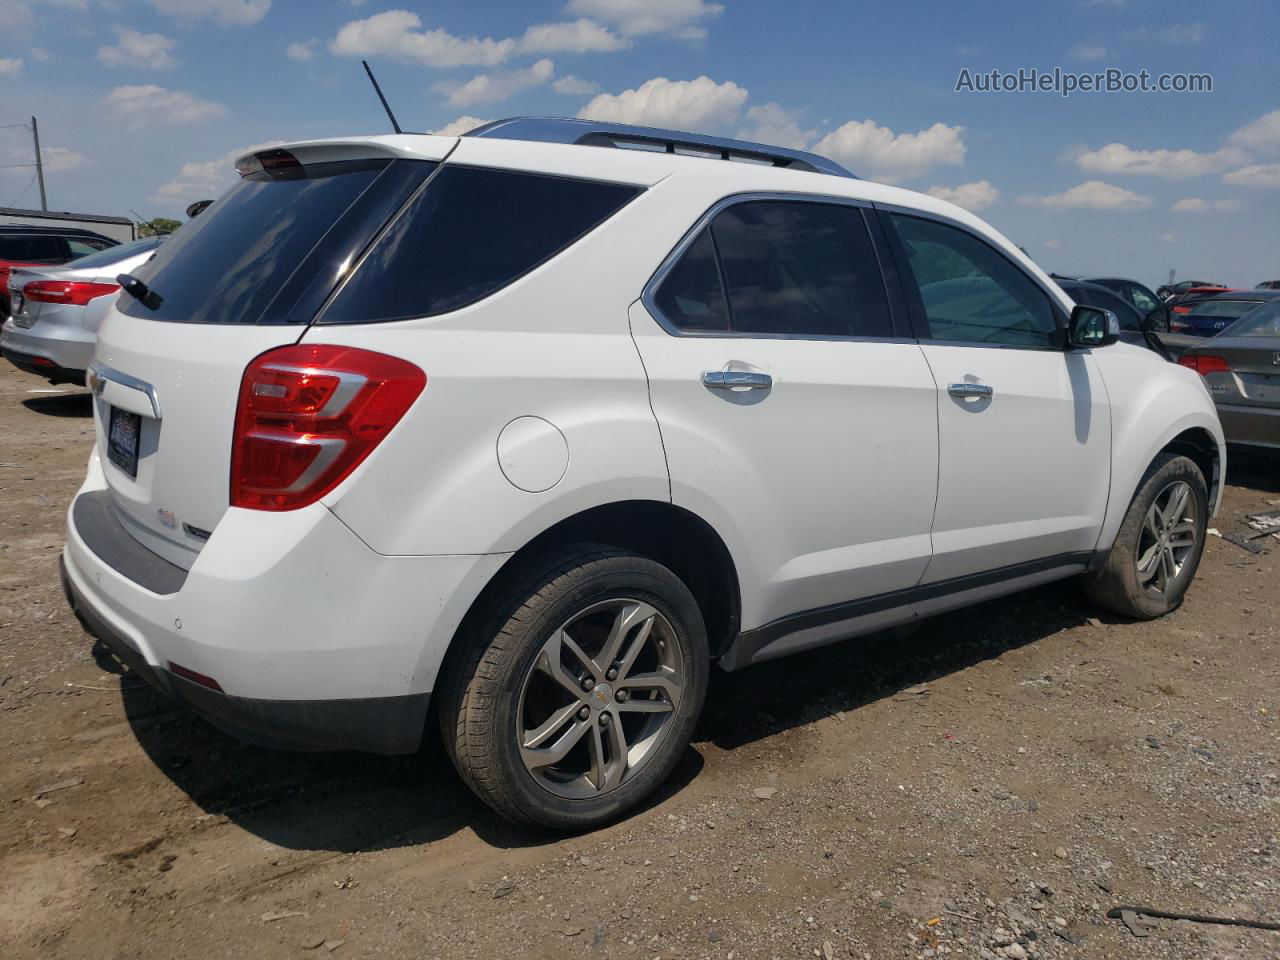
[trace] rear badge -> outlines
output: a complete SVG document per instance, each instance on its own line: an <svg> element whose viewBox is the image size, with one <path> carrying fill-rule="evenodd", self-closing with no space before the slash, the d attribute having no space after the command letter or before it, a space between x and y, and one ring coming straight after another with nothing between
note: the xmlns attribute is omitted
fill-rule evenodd
<svg viewBox="0 0 1280 960"><path fill-rule="evenodd" d="M178 522L175 514L168 510L164 509L158 509L157 514L159 521L167 528L172 529L176 529Z"/></svg>

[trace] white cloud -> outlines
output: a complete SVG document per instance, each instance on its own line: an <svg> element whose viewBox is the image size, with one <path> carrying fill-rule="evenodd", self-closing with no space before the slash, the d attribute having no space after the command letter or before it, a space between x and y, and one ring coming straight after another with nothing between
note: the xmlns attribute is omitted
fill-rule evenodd
<svg viewBox="0 0 1280 960"><path fill-rule="evenodd" d="M97 60L108 66L120 66L144 69L167 70L175 66L177 62L170 53L176 45L176 41L160 33L143 33L131 28L116 26L117 44L101 46L97 53Z"/></svg>
<svg viewBox="0 0 1280 960"><path fill-rule="evenodd" d="M957 185L953 188L940 185L930 186L926 192L931 196L950 202L974 212L978 212L991 206L999 197L999 190L986 180Z"/></svg>
<svg viewBox="0 0 1280 960"><path fill-rule="evenodd" d="M25 62L20 58L0 58L0 76L10 76L15 75L21 71Z"/></svg>
<svg viewBox="0 0 1280 960"><path fill-rule="evenodd" d="M657 34L668 34L680 39L697 40L706 37L706 29L702 24L723 12L723 5L702 0L569 0L565 8L568 13L582 15L613 26L627 37Z"/></svg>
<svg viewBox="0 0 1280 960"><path fill-rule="evenodd" d="M1198 45L1204 40L1207 29L1205 23L1188 23L1186 24L1175 24L1163 29L1156 34L1157 39L1164 43L1176 45Z"/></svg>
<svg viewBox="0 0 1280 960"><path fill-rule="evenodd" d="M1134 210L1149 208L1152 203L1151 197L1097 180L1082 183L1059 194L1020 197L1019 202L1028 205L1056 209Z"/></svg>
<svg viewBox="0 0 1280 960"><path fill-rule="evenodd" d="M174 206L184 206L197 200L217 198L238 179L234 165L235 160L242 155L282 144L283 140L273 140L268 142L245 147L229 152L217 160L184 164L176 178L160 186L149 198L152 202Z"/></svg>
<svg viewBox="0 0 1280 960"><path fill-rule="evenodd" d="M1227 141L1232 145L1265 153L1280 152L1280 109L1270 112L1231 134Z"/></svg>
<svg viewBox="0 0 1280 960"><path fill-rule="evenodd" d="M1280 188L1280 163L1250 165L1237 170L1226 173L1222 178L1224 183L1238 186L1266 188Z"/></svg>
<svg viewBox="0 0 1280 960"><path fill-rule="evenodd" d="M314 59L316 53L314 48L317 42L314 38L306 41L289 43L286 49L286 56L292 60L305 62Z"/></svg>
<svg viewBox="0 0 1280 960"><path fill-rule="evenodd" d="M1051 239L1045 242L1045 246L1050 249L1057 249L1060 245L1060 240L1056 239Z"/></svg>
<svg viewBox="0 0 1280 960"><path fill-rule="evenodd" d="M551 85L553 90L557 93L569 95L589 95L597 92L601 87L598 83L571 75L558 77Z"/></svg>
<svg viewBox="0 0 1280 960"><path fill-rule="evenodd" d="M888 182L919 176L937 166L957 166L963 164L966 151L963 126L950 126L939 122L919 132L897 134L869 119L864 121L849 121L825 136L814 145L814 150L848 166L857 174Z"/></svg>
<svg viewBox="0 0 1280 960"><path fill-rule="evenodd" d="M523 90L548 83L554 75L554 62L545 58L524 69L501 71L490 74L479 74L461 85L443 84L437 85L437 89L447 92L450 105L457 107L467 107L475 104L502 101Z"/></svg>
<svg viewBox="0 0 1280 960"><path fill-rule="evenodd" d="M1247 158L1236 148L1228 146L1212 152L1200 152L1188 149L1169 149L1139 150L1120 143L1111 143L1097 150L1080 152L1075 158L1077 165L1083 170L1099 174L1148 175L1172 179L1199 176L1220 171Z"/></svg>
<svg viewBox="0 0 1280 960"><path fill-rule="evenodd" d="M29 51L32 58L37 61L48 61L51 55L48 50L42 47L31 47Z"/></svg>
<svg viewBox="0 0 1280 960"><path fill-rule="evenodd" d="M435 67L478 66L495 66L505 61L515 50L515 39L469 38L457 37L442 29L421 30L422 22L418 15L407 10L395 9L376 14L365 19L352 21L343 25L329 45L331 52L341 56L364 57L382 55Z"/></svg>
<svg viewBox="0 0 1280 960"><path fill-rule="evenodd" d="M630 43L618 36L602 25L591 20L583 18L571 22L542 24L530 26L516 43L516 51L521 54L610 52L626 48Z"/></svg>
<svg viewBox="0 0 1280 960"><path fill-rule="evenodd" d="M1176 242L1176 236L1171 233L1165 233L1160 235L1161 241L1168 243Z"/></svg>
<svg viewBox="0 0 1280 960"><path fill-rule="evenodd" d="M158 12L189 20L210 19L222 25L233 26L242 26L254 24L262 20L270 9L272 0L151 0L151 4Z"/></svg>
<svg viewBox="0 0 1280 960"><path fill-rule="evenodd" d="M718 84L705 75L690 81L672 81L662 77L650 79L638 87L615 94L602 93L593 98L577 115L582 118L694 130L725 127L737 119L748 96L748 90L730 81Z"/></svg>
<svg viewBox="0 0 1280 960"><path fill-rule="evenodd" d="M221 104L198 98L186 92L168 90L156 85L127 85L114 88L103 100L114 115L132 127L141 127L152 121L167 124L186 124L212 119L222 115L227 111Z"/></svg>
<svg viewBox="0 0 1280 960"><path fill-rule="evenodd" d="M1108 52L1106 47L1100 44L1086 43L1080 43L1071 48L1069 55L1074 59L1089 60L1100 60L1105 58Z"/></svg>
<svg viewBox="0 0 1280 960"><path fill-rule="evenodd" d="M25 131L9 131L12 133L21 132L21 138L5 137L9 142L7 149L0 152L0 173L11 174L29 177L35 169L31 143ZM65 147L41 145L41 158L45 175L67 172L84 166L87 161L81 153Z"/></svg>
<svg viewBox="0 0 1280 960"><path fill-rule="evenodd" d="M739 138L752 141L795 149L803 149L811 142L815 135L815 131L810 129L802 129L796 115L775 103L771 102L749 108L746 115L747 124L736 134Z"/></svg>
<svg viewBox="0 0 1280 960"><path fill-rule="evenodd" d="M459 136L471 130L490 122L470 115L463 115L440 128L427 133L440 136Z"/></svg>
<svg viewBox="0 0 1280 960"><path fill-rule="evenodd" d="M1179 200L1170 207L1173 212L1184 213L1235 212L1243 209L1243 205L1236 199L1222 199L1210 202L1198 197L1187 197Z"/></svg>

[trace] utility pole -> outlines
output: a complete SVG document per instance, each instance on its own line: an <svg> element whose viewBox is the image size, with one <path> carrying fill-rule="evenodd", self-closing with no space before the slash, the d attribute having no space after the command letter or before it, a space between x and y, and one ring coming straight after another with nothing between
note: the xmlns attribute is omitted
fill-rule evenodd
<svg viewBox="0 0 1280 960"><path fill-rule="evenodd" d="M42 159L39 143L37 117L31 116L31 128L33 136L36 170L39 187L41 206L42 211L48 211L43 171Z"/></svg>

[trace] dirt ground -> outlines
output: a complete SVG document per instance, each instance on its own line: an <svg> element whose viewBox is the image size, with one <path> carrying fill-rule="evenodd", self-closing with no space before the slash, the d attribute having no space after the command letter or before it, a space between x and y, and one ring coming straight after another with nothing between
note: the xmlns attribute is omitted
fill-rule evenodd
<svg viewBox="0 0 1280 960"><path fill-rule="evenodd" d="M1280 932L1170 920L1131 931L1104 913L1118 904L1277 922L1280 910L1280 543L1260 557L1214 537L1184 608L1158 623L1130 623L1097 616L1067 582L869 638L713 679L706 716L673 784L646 810L611 828L571 839L516 829L499 820L463 789L437 745L412 758L269 753L224 736L98 655L59 594L56 571L67 505L82 476L92 437L88 396L5 368L0 371L0 954L6 958L345 957L907 958L911 957L1280 958ZM1220 530L1242 530L1244 513L1280 506L1280 458L1234 452Z"/></svg>

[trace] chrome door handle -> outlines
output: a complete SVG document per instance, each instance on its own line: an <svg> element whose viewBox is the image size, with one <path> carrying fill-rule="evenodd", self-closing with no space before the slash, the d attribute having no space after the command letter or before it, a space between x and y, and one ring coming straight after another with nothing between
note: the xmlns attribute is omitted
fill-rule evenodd
<svg viewBox="0 0 1280 960"><path fill-rule="evenodd" d="M744 371L709 371L702 374L702 381L705 386L717 389L725 389L740 388L757 389L772 388L772 377L767 373Z"/></svg>
<svg viewBox="0 0 1280 960"><path fill-rule="evenodd" d="M966 382L949 384L948 392L951 396L969 400L973 400L992 397L994 392L991 386L984 384Z"/></svg>

